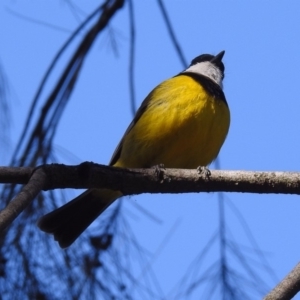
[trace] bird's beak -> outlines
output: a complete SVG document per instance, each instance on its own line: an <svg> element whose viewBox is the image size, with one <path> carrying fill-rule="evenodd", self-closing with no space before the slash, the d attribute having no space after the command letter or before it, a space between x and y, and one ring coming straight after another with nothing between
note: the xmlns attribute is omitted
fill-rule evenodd
<svg viewBox="0 0 300 300"><path fill-rule="evenodd" d="M211 62L217 64L221 62L223 57L225 53L225 51L221 51L220 53L215 56L211 59Z"/></svg>

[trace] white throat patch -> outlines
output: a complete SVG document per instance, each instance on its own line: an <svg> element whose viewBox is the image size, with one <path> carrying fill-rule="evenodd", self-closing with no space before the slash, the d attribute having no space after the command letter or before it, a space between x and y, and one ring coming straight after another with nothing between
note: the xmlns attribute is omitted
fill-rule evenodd
<svg viewBox="0 0 300 300"><path fill-rule="evenodd" d="M204 61L206 62L201 62L191 66L184 71L185 72L190 72L203 75L210 78L212 80L216 83L222 88L223 88L222 81L222 73L219 68L210 62L208 61Z"/></svg>

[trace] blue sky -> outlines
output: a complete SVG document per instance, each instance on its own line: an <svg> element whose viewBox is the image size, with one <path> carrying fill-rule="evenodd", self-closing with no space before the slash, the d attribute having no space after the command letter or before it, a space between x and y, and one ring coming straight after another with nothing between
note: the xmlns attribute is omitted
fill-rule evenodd
<svg viewBox="0 0 300 300"><path fill-rule="evenodd" d="M300 45L299 41L300 23L299 18L300 4L296 1L229 1L178 1L165 1L171 20L187 61L202 53L218 54L222 49L226 51L224 60L226 71L224 90L231 112L232 121L228 137L221 151L220 158L221 168L227 170L299 171L300 122L299 115ZM128 11L126 6L110 23L117 42L117 57L112 51L107 30L100 36L90 52L79 81L61 121L55 140L56 153L61 163L76 164L86 160L106 164L132 118L129 103L128 72L128 52L129 48ZM1 40L0 59L9 80L12 113L11 140L10 149L13 149L18 139L32 99L43 75L55 54L85 15L74 16L64 1L5 1L0 5L0 32ZM128 213L128 220L142 245L154 253L160 249L152 266L156 273L166 297L193 259L206 244L218 225L217 194L192 194L188 195L143 195L130 197L123 210ZM225 197L239 210L248 224L260 248L264 252L278 279L286 275L298 262L300 245L298 234L300 205L299 196L283 195L264 195L227 193ZM180 72L183 68L171 43L155 1L136 1L135 6L137 33L137 43L135 77L136 81L136 98L139 105L152 88L162 81ZM226 217L231 235L240 245L251 247L239 220L226 204ZM58 30L21 19L11 14L8 9L26 16L58 26L67 30ZM132 201L142 206L162 221L158 224L139 213L131 203ZM96 0L81 5L82 10L87 14L99 4ZM175 225L175 231L161 250L160 246L166 235ZM219 253L216 245L211 252L207 264L212 263ZM61 69L57 69L43 96L47 95ZM1 153L0 162L4 165L8 163L10 155ZM266 281L271 288L275 283L272 278L265 276ZM71 199L78 191L69 190L68 194Z"/></svg>

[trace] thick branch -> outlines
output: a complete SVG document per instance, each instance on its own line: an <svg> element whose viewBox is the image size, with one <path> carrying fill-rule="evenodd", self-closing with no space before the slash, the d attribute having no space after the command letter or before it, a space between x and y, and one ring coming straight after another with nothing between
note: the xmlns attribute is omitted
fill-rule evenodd
<svg viewBox="0 0 300 300"><path fill-rule="evenodd" d="M0 232L8 226L36 196L42 189L47 190L61 188L107 188L121 191L125 195L145 193L177 193L200 192L216 192L220 191L227 192L268 193L300 194L300 173L294 172L266 172L244 171L221 171L213 170L208 176L206 170L200 173L196 170L151 168L149 169L126 169L94 164L87 162L77 166L68 166L56 164L41 166L35 169L29 168L22 168L0 167L0 183L26 184L20 194L15 197L4 210L0 211ZM289 299L295 295L300 289L300 263L270 294L266 296L265 300L279 300Z"/></svg>
<svg viewBox="0 0 300 300"><path fill-rule="evenodd" d="M148 193L179 193L202 192L237 192L260 193L269 193L300 194L300 173L294 172L266 172L244 171L226 171L212 170L210 176L199 174L198 170L175 169L159 169L155 168L145 169L128 169L118 168L90 163L87 162L77 166L69 166L57 164L47 165L42 166L37 169L42 168L47 177L44 190L67 188L108 188L121 191L125 195ZM21 168L23 176L20 176L20 168L16 168L16 178L11 182L24 184L24 181L28 180L28 175L32 169L28 167L28 172L25 172L25 168ZM7 184L8 180L1 172L5 172L6 168L0 168L0 181ZM9 168L10 172L9 178L13 179L12 168Z"/></svg>
<svg viewBox="0 0 300 300"><path fill-rule="evenodd" d="M265 300L287 300L291 299L297 294L300 289L300 263L298 263L294 269L283 279L283 281L278 284L264 299Z"/></svg>

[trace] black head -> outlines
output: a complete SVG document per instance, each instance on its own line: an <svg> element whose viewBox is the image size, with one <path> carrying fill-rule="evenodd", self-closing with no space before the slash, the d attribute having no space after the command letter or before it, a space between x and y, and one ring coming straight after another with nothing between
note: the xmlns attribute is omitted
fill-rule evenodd
<svg viewBox="0 0 300 300"><path fill-rule="evenodd" d="M201 62L209 61L210 62L217 66L221 71L224 75L225 68L224 65L222 61L222 59L225 53L225 51L221 51L220 53L215 56L208 54L203 54L193 59L190 65L191 66Z"/></svg>

